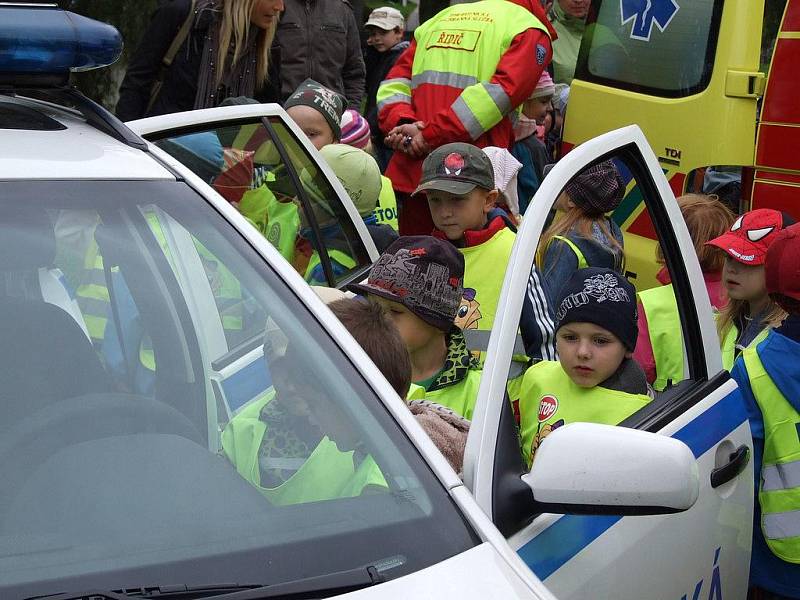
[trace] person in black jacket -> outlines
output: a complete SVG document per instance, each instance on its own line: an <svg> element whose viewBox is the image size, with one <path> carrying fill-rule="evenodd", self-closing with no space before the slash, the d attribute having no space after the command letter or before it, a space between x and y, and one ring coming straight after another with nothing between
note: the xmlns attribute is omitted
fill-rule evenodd
<svg viewBox="0 0 800 600"><path fill-rule="evenodd" d="M280 13L284 10L283 0L195 0L169 0L160 4L131 61L120 89L120 97L116 107L117 116L124 121L150 116L217 106L227 97L242 96L254 97L262 101L277 101L278 57L270 49ZM162 61L188 18L192 20L188 34L175 55L171 65L162 73ZM151 93L159 79L162 86L151 102Z"/></svg>
<svg viewBox="0 0 800 600"><path fill-rule="evenodd" d="M403 16L397 9L389 7L381 7L372 11L365 25L368 36L367 43L369 47L365 52L366 72L366 100L364 111L372 133L372 149L383 173L391 157L391 150L385 146L383 136L378 125L378 114L376 99L378 88L400 55L409 47L410 43L403 40L405 23Z"/></svg>

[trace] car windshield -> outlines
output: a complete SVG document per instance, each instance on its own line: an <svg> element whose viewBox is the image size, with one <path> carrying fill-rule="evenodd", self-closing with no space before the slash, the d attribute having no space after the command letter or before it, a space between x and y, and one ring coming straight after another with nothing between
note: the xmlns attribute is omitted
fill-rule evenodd
<svg viewBox="0 0 800 600"><path fill-rule="evenodd" d="M371 565L389 579L429 566L477 544L477 539L443 488L361 375L281 278L212 206L182 181L27 181L0 183L0 328L2 332L0 412L0 598L14 598L92 588L119 589L132 586L237 582L270 584Z"/></svg>

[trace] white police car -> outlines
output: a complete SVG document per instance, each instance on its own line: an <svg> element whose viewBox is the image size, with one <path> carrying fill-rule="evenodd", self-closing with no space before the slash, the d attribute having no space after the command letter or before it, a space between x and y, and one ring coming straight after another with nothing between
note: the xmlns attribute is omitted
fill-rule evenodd
<svg viewBox="0 0 800 600"><path fill-rule="evenodd" d="M197 112L187 130L171 129L164 144L146 142L98 106L65 87L70 68L106 65L120 52L115 30L50 7L0 3L0 337L0 563L0 598L218 597L234 599L350 596L361 598L553 598L525 563L562 597L667 598L710 588L714 574L735 598L746 575L750 515L744 498L750 470L712 491L707 480L712 464L729 460L723 436L734 429L733 446L749 443L734 409L720 419L733 426L721 434L701 416L729 405L731 383L717 381L712 395L708 376L719 371L708 336L708 310L700 305L685 338L706 345L689 351L690 389L635 424L676 437L591 425L566 427L548 437L531 478L513 471L516 440L502 391L519 300L513 271L507 283L506 318L499 321L467 452L466 487L442 458L377 370L287 261L199 176L174 157L182 156L200 174L204 155L192 143L211 121L220 140L264 136L255 150L262 180L275 196L297 196L315 249L324 265L327 247L301 177L316 177L318 186L332 186L344 241L357 264L341 279L325 269L331 286L361 276L376 253L349 198L279 108L235 107ZM277 485L257 489L222 454L222 436L231 419L272 393L272 378L324 400L341 436L337 459L360 465L373 460L383 481L365 494L275 501L272 490L290 481L309 442L318 443L319 430L295 432L286 463L273 463ZM596 150L617 150L605 140L578 150L551 177L570 176ZM641 139L627 132L618 146L650 168L640 172L660 185ZM534 246L544 218L538 213L527 221L517 245L519 257ZM653 210L676 218L674 203L661 186L653 196ZM298 427L310 424L274 406L264 420ZM537 516L542 510L587 511L593 509L616 517ZM667 254L671 265L687 239L679 227ZM697 270L688 259L683 290L697 290ZM713 543L721 549L707 567L701 560ZM226 166L240 165L243 156L228 152ZM667 516L619 517L637 512L662 513ZM287 437L275 435L271 447L280 447ZM521 552L514 553L498 527ZM288 348L295 361L280 360Z"/></svg>

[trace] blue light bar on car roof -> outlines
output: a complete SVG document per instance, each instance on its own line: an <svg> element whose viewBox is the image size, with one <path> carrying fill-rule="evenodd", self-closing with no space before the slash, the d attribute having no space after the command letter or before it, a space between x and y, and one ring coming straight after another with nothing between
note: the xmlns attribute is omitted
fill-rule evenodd
<svg viewBox="0 0 800 600"><path fill-rule="evenodd" d="M110 65L116 61L122 50L122 37L114 27L53 6L5 3L0 2L0 75L3 81L14 83L21 80L26 82L37 77L49 77L51 81L67 81L70 72L83 71Z"/></svg>

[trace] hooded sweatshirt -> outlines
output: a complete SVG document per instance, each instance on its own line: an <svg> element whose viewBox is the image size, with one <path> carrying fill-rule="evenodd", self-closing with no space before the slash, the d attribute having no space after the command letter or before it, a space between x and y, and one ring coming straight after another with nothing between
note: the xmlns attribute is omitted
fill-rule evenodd
<svg viewBox="0 0 800 600"><path fill-rule="evenodd" d="M558 34L558 39L553 44L553 59L554 79L555 83L564 83L570 85L574 76L581 41L586 27L584 19L571 16L566 13L561 6L559 0L555 0L551 12L552 25Z"/></svg>
<svg viewBox="0 0 800 600"><path fill-rule="evenodd" d="M793 598L800 598L800 564L787 563L774 555L768 548L761 529L761 512L758 496L764 447L764 426L763 417L754 396L742 357L736 361L731 374L738 384L747 410L754 443L754 459L755 489L753 543L750 578L751 584L774 593ZM800 333L800 315L790 315L779 328L772 330L764 341L757 346L757 351L767 373L785 398L790 402L795 410L800 411Z"/></svg>

